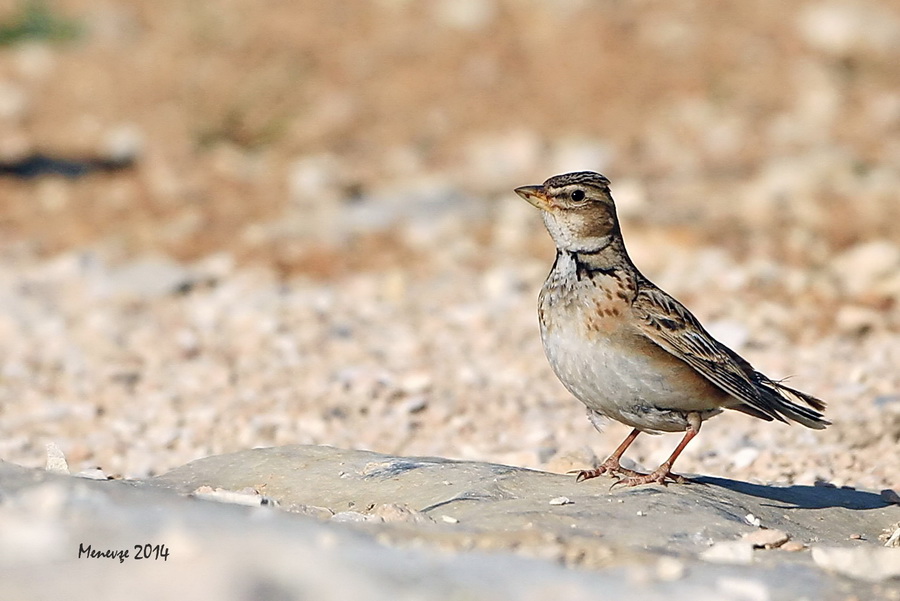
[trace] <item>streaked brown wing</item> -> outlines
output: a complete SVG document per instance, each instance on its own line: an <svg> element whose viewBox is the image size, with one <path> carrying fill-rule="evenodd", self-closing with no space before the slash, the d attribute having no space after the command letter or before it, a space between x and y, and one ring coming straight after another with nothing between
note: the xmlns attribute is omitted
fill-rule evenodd
<svg viewBox="0 0 900 601"><path fill-rule="evenodd" d="M687 363L708 380L724 391L768 416L781 421L785 421L761 396L751 378L754 370L745 360L713 338L681 303L655 287L645 287L640 289L633 303L633 307L641 328L645 335L662 348Z"/></svg>

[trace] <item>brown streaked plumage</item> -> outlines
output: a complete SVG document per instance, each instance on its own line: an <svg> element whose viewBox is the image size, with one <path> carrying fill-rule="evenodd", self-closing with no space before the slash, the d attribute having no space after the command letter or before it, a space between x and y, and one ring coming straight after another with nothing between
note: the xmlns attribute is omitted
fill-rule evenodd
<svg viewBox="0 0 900 601"><path fill-rule="evenodd" d="M556 259L539 295L539 318L544 349L553 370L567 389L586 405L591 422L599 429L601 418L611 418L634 428L612 455L595 469L578 472L579 482L606 473L623 477L618 483L627 486L676 479L670 468L683 449L698 432L703 421L729 408L767 421L796 422L818 430L830 424L821 413L824 402L763 375L736 353L712 337L682 304L655 286L633 264L625 248L607 178L594 172L578 172L552 177L539 186L517 187L516 193L541 210L544 222L557 247ZM621 467L620 458L639 433L686 432L673 454L651 474L639 474Z"/></svg>

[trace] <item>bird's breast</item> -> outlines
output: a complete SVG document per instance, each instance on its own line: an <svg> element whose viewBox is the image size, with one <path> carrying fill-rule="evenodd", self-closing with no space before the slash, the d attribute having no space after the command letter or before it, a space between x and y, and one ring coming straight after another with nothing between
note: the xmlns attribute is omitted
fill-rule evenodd
<svg viewBox="0 0 900 601"><path fill-rule="evenodd" d="M694 411L716 413L724 398L721 392L686 363L655 344L640 331L633 316L630 301L618 278L599 274L588 282L570 278L563 281L548 281L542 290L539 303L542 342L551 367L565 387L588 407L618 421L643 429L661 431L683 430L686 425L684 413Z"/></svg>

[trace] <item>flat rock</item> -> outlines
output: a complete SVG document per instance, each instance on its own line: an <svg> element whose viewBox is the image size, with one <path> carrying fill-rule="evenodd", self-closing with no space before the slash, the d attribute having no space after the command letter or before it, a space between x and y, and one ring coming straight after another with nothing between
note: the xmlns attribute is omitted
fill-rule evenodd
<svg viewBox="0 0 900 601"><path fill-rule="evenodd" d="M702 476L685 485L654 486L609 490L615 480L600 478L577 484L573 477L502 465L433 458L396 457L361 451L348 451L325 446L291 446L254 450L200 459L147 482L186 494L203 484L233 490L252 488L277 500L283 507L297 504L329 507L335 511L367 511L387 503L401 503L431 516L452 515L470 532L488 533L537 530L565 538L585 537L634 552L696 553L719 541L736 540L757 530L746 522L751 513L766 529L783 531L796 541L846 543L854 534L873 541L900 511L892 507L879 494L855 490L804 486L776 487ZM568 503L550 505L563 496Z"/></svg>
<svg viewBox="0 0 900 601"><path fill-rule="evenodd" d="M600 478L578 484L566 476L501 465L434 458L399 457L319 446L290 446L246 451L202 459L146 481L98 481L28 469L0 462L0 598L119 598L124 590L133 599L185 596L222 599L277 598L441 599L468 598L590 599L601 589L608 598L675 599L844 599L852 594L866 599L892 599L900 585L890 568L874 574L853 568L834 570L834 548L850 549L845 563L868 561L872 553L888 552L877 539L884 528L900 520L900 509L873 492L804 486L781 487L702 477L684 485L610 490L611 480ZM765 527L826 552L815 563L810 552L755 549L743 536L759 530L746 521L750 513ZM137 559L138 547L151 552L151 559ZM731 555L713 551L740 546Z"/></svg>

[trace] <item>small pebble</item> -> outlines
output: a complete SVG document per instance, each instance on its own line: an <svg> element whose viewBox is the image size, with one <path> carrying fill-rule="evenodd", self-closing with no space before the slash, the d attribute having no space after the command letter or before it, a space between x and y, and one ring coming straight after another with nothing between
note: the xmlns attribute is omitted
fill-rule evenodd
<svg viewBox="0 0 900 601"><path fill-rule="evenodd" d="M756 527L761 527L761 520L752 514L752 513L748 513L743 519L750 525Z"/></svg>
<svg viewBox="0 0 900 601"><path fill-rule="evenodd" d="M441 518L443 522L450 524L455 524L460 523L458 519L454 517L446 515L442 515Z"/></svg>
<svg viewBox="0 0 900 601"><path fill-rule="evenodd" d="M748 542L755 548L761 548L770 549L779 547L789 540L789 535L780 530L774 529L761 529L745 534L742 539L743 541Z"/></svg>
<svg viewBox="0 0 900 601"><path fill-rule="evenodd" d="M854 540L863 540L863 535L856 533L849 535L849 539Z"/></svg>
<svg viewBox="0 0 900 601"><path fill-rule="evenodd" d="M47 456L45 469L49 472L59 474L69 475L69 470L65 456L61 450L56 444L51 442L46 444L46 450Z"/></svg>
<svg viewBox="0 0 900 601"><path fill-rule="evenodd" d="M106 480L110 479L103 470L98 467L91 469L82 471L74 475L77 477L88 479L97 480Z"/></svg>
<svg viewBox="0 0 900 601"><path fill-rule="evenodd" d="M789 541L781 545L780 549L786 551L793 552L797 552L802 551L806 548L804 544L797 541Z"/></svg>
<svg viewBox="0 0 900 601"><path fill-rule="evenodd" d="M562 496L551 499L549 502L550 505L562 505L573 504L574 502L569 499L570 498L563 496Z"/></svg>

